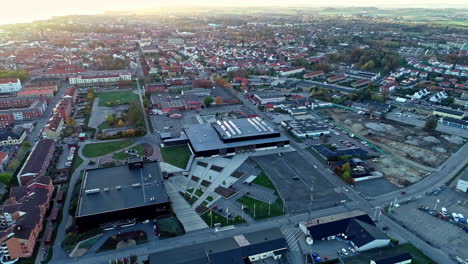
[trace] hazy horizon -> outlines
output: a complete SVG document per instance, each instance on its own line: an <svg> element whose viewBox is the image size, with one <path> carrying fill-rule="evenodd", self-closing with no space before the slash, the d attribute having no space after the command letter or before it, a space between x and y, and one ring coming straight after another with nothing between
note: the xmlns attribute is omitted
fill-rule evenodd
<svg viewBox="0 0 468 264"><path fill-rule="evenodd" d="M80 0L78 8L75 3L56 0L45 0L41 1L31 0L26 0L22 1L12 1L1 5L6 10L21 10L21 12L4 12L0 18L0 24L5 24L26 23L38 20L48 19L54 16L102 14L107 11L127 11L165 7L191 7L198 8L209 7L249 7L253 6L264 7L278 6L279 7L313 7L317 8L324 7L366 7L389 8L457 8L461 9L468 8L468 1L460 0L415 0L410 3L402 0L389 1L377 0L360 0L354 1L336 0L322 1L300 0L291 0L287 1L281 0L274 0L266 2L258 0L239 0L235 2L217 1L215 6L212 0L199 0L195 3L188 0L172 0L171 3L149 0L135 0L131 1L117 0L103 0L99 1L85 0ZM26 4L28 9L23 9Z"/></svg>

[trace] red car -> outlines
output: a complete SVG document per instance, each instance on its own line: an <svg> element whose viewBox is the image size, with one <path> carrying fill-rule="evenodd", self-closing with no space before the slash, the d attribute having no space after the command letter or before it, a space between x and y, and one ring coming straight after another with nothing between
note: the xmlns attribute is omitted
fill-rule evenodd
<svg viewBox="0 0 468 264"><path fill-rule="evenodd" d="M218 207L216 205L211 208L212 210L216 210Z"/></svg>

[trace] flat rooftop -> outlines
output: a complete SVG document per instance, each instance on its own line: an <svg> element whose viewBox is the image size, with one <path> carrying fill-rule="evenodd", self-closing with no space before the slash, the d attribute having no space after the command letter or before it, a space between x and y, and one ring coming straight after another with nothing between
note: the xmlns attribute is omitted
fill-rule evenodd
<svg viewBox="0 0 468 264"><path fill-rule="evenodd" d="M80 193L79 205L77 211L76 216L80 216L91 215L149 205L169 202L168 196L162 181L159 163L155 162L144 162L142 168L131 168L127 165L105 168L87 170L85 173Z"/></svg>
<svg viewBox="0 0 468 264"><path fill-rule="evenodd" d="M232 148L276 142L289 141L288 137L282 135L279 131L273 132L259 132L252 127L250 131L245 128L240 128L244 133L234 138L230 138L234 141L227 142L222 140L230 139L225 134L219 135L219 128L217 129L210 124L195 124L193 125L188 125L184 130L195 152L206 151L218 149ZM226 136L222 139L222 135Z"/></svg>

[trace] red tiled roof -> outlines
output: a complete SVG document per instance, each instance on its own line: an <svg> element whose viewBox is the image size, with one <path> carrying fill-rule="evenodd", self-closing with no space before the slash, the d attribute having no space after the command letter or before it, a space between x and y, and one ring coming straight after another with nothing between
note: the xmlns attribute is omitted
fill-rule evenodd
<svg viewBox="0 0 468 264"><path fill-rule="evenodd" d="M16 78L0 78L0 84L16 83L20 80Z"/></svg>

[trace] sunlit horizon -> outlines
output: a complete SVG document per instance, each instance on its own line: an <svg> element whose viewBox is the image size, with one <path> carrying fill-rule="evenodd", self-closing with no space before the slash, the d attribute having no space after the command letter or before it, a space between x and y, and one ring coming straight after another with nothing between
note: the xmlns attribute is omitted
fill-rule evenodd
<svg viewBox="0 0 468 264"><path fill-rule="evenodd" d="M415 0L410 3L404 0L387 1L381 0L359 0L355 1L335 0L324 1L296 0L282 1L276 0L268 1L268 3L258 0L239 0L234 2L228 1L197 0L196 2L187 0L172 0L170 3L150 0L135 0L131 1L117 0L100 0L96 1L88 0L82 0L77 2L54 0L45 0L41 1L31 0L25 0L23 1L10 1L1 5L4 10L20 10L20 12L4 12L0 18L0 24L28 23L38 20L48 19L55 16L80 15L89 15L102 14L108 11L127 11L160 8L173 8L182 7L186 8L191 7L197 8L212 7L218 8L227 7L270 7L274 6L283 7L363 7L394 8L468 8L468 1L460 0Z"/></svg>

